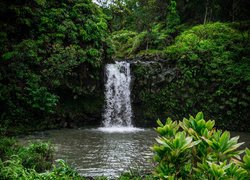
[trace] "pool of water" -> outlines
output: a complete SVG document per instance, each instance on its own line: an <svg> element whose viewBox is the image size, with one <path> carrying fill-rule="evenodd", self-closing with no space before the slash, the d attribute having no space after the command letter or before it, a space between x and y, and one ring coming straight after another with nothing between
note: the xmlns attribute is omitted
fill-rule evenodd
<svg viewBox="0 0 250 180"><path fill-rule="evenodd" d="M48 140L55 144L55 150L56 148L55 157L57 159L65 159L71 166L75 167L80 174L86 176L99 176L118 177L122 172L135 169L138 170L151 170L152 166L152 156L153 154L150 148L155 142L157 135L152 129L127 129L124 131L118 131L114 129L102 129L71 129L53 130L41 132L21 138L20 141L24 143L30 140ZM240 142L244 141L245 143L243 147L250 147L250 133L231 132L232 136L240 135Z"/></svg>
<svg viewBox="0 0 250 180"><path fill-rule="evenodd" d="M80 174L86 176L99 176L118 177L122 172L135 169L138 170L150 170L152 162L152 156L153 154L149 147L154 144L154 140L157 135L152 129L126 129L123 131L118 131L114 129L102 129L72 129L54 130L46 131L32 135L30 135L20 139L20 141L25 143L30 140L50 140L55 146L56 151L55 156L56 159L63 159L72 166L75 167Z"/></svg>

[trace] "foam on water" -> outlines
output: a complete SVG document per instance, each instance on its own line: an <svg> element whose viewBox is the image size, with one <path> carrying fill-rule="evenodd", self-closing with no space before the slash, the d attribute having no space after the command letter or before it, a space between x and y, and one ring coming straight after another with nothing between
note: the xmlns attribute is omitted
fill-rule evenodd
<svg viewBox="0 0 250 180"><path fill-rule="evenodd" d="M143 131L145 130L141 128L129 127L121 127L117 126L119 127L101 127L97 129L98 131L110 133L123 133L134 132Z"/></svg>

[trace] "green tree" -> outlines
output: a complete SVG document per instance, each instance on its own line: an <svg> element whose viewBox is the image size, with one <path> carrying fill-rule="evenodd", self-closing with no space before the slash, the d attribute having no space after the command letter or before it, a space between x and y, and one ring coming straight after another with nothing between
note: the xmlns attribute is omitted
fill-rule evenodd
<svg viewBox="0 0 250 180"><path fill-rule="evenodd" d="M73 96L93 94L100 78L102 66L109 57L111 50L107 40L108 34L107 17L97 5L93 4L91 0L79 0L73 1L69 0L59 1L32 0L28 1L1 1L1 12L0 27L1 43L0 48L1 66L0 83L1 89L0 93L2 126L5 122L17 125L34 124L40 122L39 118L45 118L52 113L58 110L63 93L61 91L69 94L66 96Z"/></svg>
<svg viewBox="0 0 250 180"><path fill-rule="evenodd" d="M175 0L171 0L168 6L167 11L166 25L169 30L170 28L170 30L174 28L175 26L180 24L180 18L177 11L177 7L176 2Z"/></svg>

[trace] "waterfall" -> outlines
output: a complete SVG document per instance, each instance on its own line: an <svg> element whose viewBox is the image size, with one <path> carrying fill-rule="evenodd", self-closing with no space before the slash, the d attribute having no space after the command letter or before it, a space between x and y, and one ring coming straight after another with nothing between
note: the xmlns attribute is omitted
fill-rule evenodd
<svg viewBox="0 0 250 180"><path fill-rule="evenodd" d="M105 85L105 98L106 102L104 115L103 116L104 120L103 123L104 127L132 127L132 113L130 93L131 79L130 68L130 64L126 62L115 62L115 64L107 64L105 68L106 77L107 79Z"/></svg>

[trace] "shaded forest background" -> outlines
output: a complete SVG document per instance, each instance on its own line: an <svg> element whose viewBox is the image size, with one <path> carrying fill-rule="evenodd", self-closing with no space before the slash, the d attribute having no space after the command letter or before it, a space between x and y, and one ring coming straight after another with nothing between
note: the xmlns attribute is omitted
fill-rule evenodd
<svg viewBox="0 0 250 180"><path fill-rule="evenodd" d="M100 7L89 0L30 0L14 1L0 0L0 7L0 123L0 133L4 134L60 127L70 127L92 125L100 125L104 101L103 89L104 75L103 68L106 63L119 59L128 59L132 61L162 61L155 66L144 66L138 65L134 67L134 81L138 82L133 91L135 95L133 105L145 110L138 116L147 124L154 124L156 118L164 118L169 116L179 118L202 111L210 118L218 120L217 124L223 128L249 131L250 127L249 117L250 85L250 61L249 57L250 47L249 29L250 23L249 10L250 4L249 0L145 0L99 1Z"/></svg>

